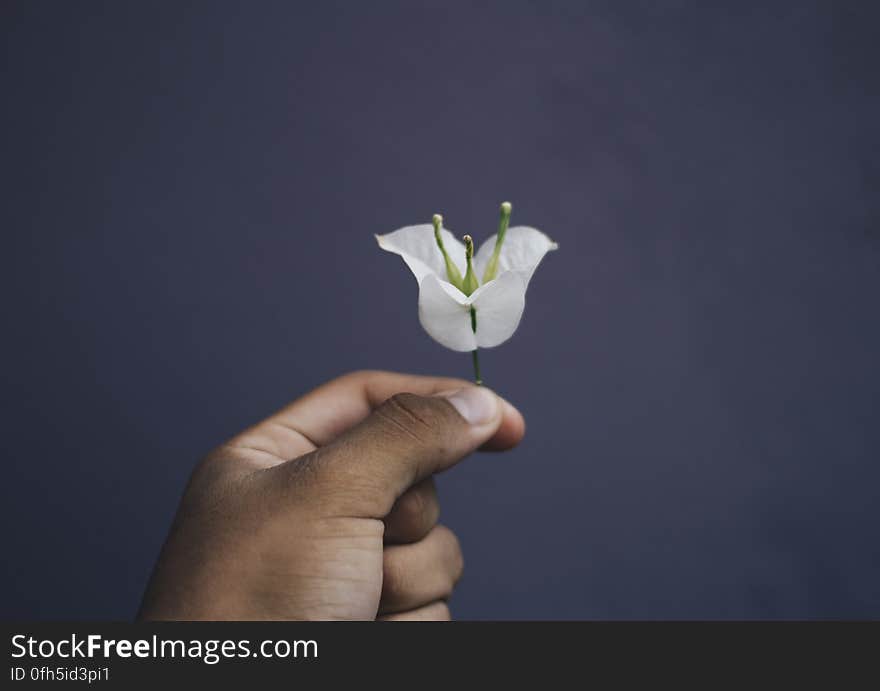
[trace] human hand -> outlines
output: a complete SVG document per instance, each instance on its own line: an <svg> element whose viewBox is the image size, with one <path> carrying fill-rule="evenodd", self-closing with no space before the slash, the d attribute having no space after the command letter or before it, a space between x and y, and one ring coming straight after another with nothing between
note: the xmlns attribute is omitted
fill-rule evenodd
<svg viewBox="0 0 880 691"><path fill-rule="evenodd" d="M446 602L462 570L462 557L456 535L437 523L439 507L432 475L452 466L475 449L502 450L515 446L524 434L524 420L514 407L487 389L459 380L376 372L356 372L327 383L214 450L194 471L146 592L138 617L149 619L449 619Z"/></svg>

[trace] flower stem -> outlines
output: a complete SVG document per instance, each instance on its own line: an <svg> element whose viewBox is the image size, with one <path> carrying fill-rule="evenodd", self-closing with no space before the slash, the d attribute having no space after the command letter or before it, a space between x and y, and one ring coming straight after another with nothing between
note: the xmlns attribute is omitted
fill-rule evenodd
<svg viewBox="0 0 880 691"><path fill-rule="evenodd" d="M475 348L472 352L472 356L474 371L475 382L479 387L483 383L481 378L479 361L478 350ZM472 329L475 334L476 332L476 311L472 306L470 310Z"/></svg>

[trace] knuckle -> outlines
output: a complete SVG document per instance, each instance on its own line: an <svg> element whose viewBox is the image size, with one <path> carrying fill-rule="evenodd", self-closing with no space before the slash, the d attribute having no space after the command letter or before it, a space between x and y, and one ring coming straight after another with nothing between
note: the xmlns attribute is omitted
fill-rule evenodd
<svg viewBox="0 0 880 691"><path fill-rule="evenodd" d="M386 551L383 561L383 578L382 591L383 595L393 599L407 591L408 583L408 576L407 571L402 562L395 558L392 553Z"/></svg>
<svg viewBox="0 0 880 691"><path fill-rule="evenodd" d="M419 442L425 444L430 442L434 435L433 413L422 397L408 393L398 393L389 398L378 410L379 414L389 423L402 432L414 438Z"/></svg>
<svg viewBox="0 0 880 691"><path fill-rule="evenodd" d="M392 395L386 402L390 409L409 419L428 424L431 411L427 410L426 398L410 393L402 392Z"/></svg>
<svg viewBox="0 0 880 691"><path fill-rule="evenodd" d="M429 453L445 456L455 453L456 443L455 434L457 428L450 424L451 416L447 416L445 408L440 400L408 393L398 393L387 399L377 412L392 429L392 433L404 434L413 439Z"/></svg>
<svg viewBox="0 0 880 691"><path fill-rule="evenodd" d="M458 582L463 574L464 566L464 560L460 542L454 532L446 528L447 554L447 558L453 585Z"/></svg>
<svg viewBox="0 0 880 691"><path fill-rule="evenodd" d="M427 503L425 498L419 491L409 491L402 495L398 501L395 512L399 514L401 520L409 524L420 523L427 509Z"/></svg>
<svg viewBox="0 0 880 691"><path fill-rule="evenodd" d="M413 526L422 526L426 528L435 524L439 515L439 506L435 498L435 492L432 484L422 484L400 496L395 511L403 522Z"/></svg>

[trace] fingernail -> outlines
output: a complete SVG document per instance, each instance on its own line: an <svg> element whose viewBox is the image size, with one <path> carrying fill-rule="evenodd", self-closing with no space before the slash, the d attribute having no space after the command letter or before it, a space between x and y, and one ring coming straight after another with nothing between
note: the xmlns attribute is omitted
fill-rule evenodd
<svg viewBox="0 0 880 691"><path fill-rule="evenodd" d="M498 399L496 395L486 388L478 386L464 388L456 391L440 394L451 403L462 417L471 425L481 425L491 422L498 414Z"/></svg>

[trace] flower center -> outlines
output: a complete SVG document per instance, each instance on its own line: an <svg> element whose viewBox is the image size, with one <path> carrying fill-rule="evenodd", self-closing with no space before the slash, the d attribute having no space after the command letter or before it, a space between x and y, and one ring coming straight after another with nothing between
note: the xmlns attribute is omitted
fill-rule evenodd
<svg viewBox="0 0 880 691"><path fill-rule="evenodd" d="M444 245L441 231L444 218L439 214L435 214L432 219L436 244L440 250L443 257L449 282L469 297L480 285L473 267L474 244L470 235L465 235L463 239L466 251L466 270L464 278L456 265L450 258ZM483 284L487 283L497 277L500 253L508 227L512 209L512 205L508 202L503 202L500 206L500 214L498 230L492 254L483 275Z"/></svg>
<svg viewBox="0 0 880 691"><path fill-rule="evenodd" d="M463 239L466 251L466 272L462 284L462 292L466 295L471 295L479 287L479 283L476 277L473 267L472 262L474 251L473 241L470 235L464 235Z"/></svg>

